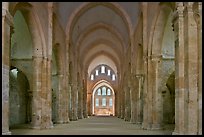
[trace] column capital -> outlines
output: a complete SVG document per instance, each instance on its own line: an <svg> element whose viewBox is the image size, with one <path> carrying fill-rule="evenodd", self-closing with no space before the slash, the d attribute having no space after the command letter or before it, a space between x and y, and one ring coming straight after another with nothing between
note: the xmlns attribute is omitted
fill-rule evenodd
<svg viewBox="0 0 204 137"><path fill-rule="evenodd" d="M174 23L178 18L179 17L183 17L184 6L183 2L176 2L176 9L173 13L172 23L173 22Z"/></svg>
<svg viewBox="0 0 204 137"><path fill-rule="evenodd" d="M9 12L8 9L7 9L4 7L2 7L2 19L5 18L5 20L8 24L9 25L12 27L14 27L13 17L12 16Z"/></svg>
<svg viewBox="0 0 204 137"><path fill-rule="evenodd" d="M151 60L154 61L161 61L162 57L162 55L151 55Z"/></svg>

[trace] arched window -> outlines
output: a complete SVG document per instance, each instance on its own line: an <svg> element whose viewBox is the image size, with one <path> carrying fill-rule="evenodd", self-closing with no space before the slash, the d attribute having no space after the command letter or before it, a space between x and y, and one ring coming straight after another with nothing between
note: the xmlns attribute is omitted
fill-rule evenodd
<svg viewBox="0 0 204 137"><path fill-rule="evenodd" d="M106 87L103 87L102 90L102 95L106 95Z"/></svg>
<svg viewBox="0 0 204 137"><path fill-rule="evenodd" d="M111 95L111 92L109 88L107 90L107 95Z"/></svg>
<svg viewBox="0 0 204 137"><path fill-rule="evenodd" d="M112 81L115 81L115 74L113 74L112 77Z"/></svg>
<svg viewBox="0 0 204 137"><path fill-rule="evenodd" d="M96 70L96 76L98 76L98 70Z"/></svg>
<svg viewBox="0 0 204 137"><path fill-rule="evenodd" d="M98 92L98 94L96 95L101 95L101 89L99 87Z"/></svg>
<svg viewBox="0 0 204 137"><path fill-rule="evenodd" d="M102 101L102 106L106 106L106 98L103 98Z"/></svg>
<svg viewBox="0 0 204 137"><path fill-rule="evenodd" d="M91 80L94 80L94 75L92 73L91 78Z"/></svg>
<svg viewBox="0 0 204 137"><path fill-rule="evenodd" d="M101 73L105 73L105 66L101 66Z"/></svg>
<svg viewBox="0 0 204 137"><path fill-rule="evenodd" d="M112 107L112 98L110 98L109 101L109 106Z"/></svg>
<svg viewBox="0 0 204 137"><path fill-rule="evenodd" d="M110 70L108 70L108 76L110 76Z"/></svg>
<svg viewBox="0 0 204 137"><path fill-rule="evenodd" d="M95 101L95 106L98 107L99 105L99 99L97 97Z"/></svg>

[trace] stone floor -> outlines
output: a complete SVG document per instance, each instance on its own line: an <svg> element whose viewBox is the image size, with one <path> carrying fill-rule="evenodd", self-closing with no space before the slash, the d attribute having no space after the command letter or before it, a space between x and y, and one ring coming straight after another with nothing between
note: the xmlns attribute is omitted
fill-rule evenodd
<svg viewBox="0 0 204 137"><path fill-rule="evenodd" d="M164 129L165 130L143 130L141 129L141 125L133 124L122 119L115 117L99 117L94 116L84 119L80 119L77 121L70 121L70 123L66 124L54 124L54 128L50 129L43 130L31 129L28 128L28 125L19 125L14 128L10 129L12 135L170 135L172 134L174 125L166 125Z"/></svg>

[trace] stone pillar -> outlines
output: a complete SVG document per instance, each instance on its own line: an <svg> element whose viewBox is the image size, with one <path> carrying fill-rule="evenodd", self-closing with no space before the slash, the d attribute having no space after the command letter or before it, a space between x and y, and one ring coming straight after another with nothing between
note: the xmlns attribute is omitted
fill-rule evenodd
<svg viewBox="0 0 204 137"><path fill-rule="evenodd" d="M147 129L148 127L148 99L147 96L148 98L147 93L148 95L147 90L147 84L148 86L147 81L147 73L148 75L147 70L147 60L148 60L146 56L143 57L144 63L144 83L143 98L143 104L144 102L143 109L143 118L142 127L143 129Z"/></svg>
<svg viewBox="0 0 204 137"><path fill-rule="evenodd" d="M202 135L202 2L199 2L198 5L198 11L199 15L198 22L198 29L197 27L198 35L198 50L199 54L198 52L199 57L198 58L199 63L198 67L199 65L198 70L199 68L198 73L199 80L198 83L198 93L199 91L198 95L199 101L198 105L199 111L199 115L198 113L199 120L198 120L199 122L198 127L199 125L198 129L199 128L198 134L201 135Z"/></svg>
<svg viewBox="0 0 204 137"><path fill-rule="evenodd" d="M130 91L131 105L131 115L130 122L135 124L137 121L137 115L138 109L137 105L138 101L138 80L137 80L135 75L132 74L131 77L131 86Z"/></svg>
<svg viewBox="0 0 204 137"><path fill-rule="evenodd" d="M174 12L173 23L175 35L175 128L173 134L173 135L180 134L184 134L185 132L184 128L185 122L185 100L184 101L185 97L184 82L184 22L183 13L184 7L182 2L178 2L177 4L176 2L176 11Z"/></svg>
<svg viewBox="0 0 204 137"><path fill-rule="evenodd" d="M130 121L131 107L130 94L130 89L127 84L124 88L125 94L125 113L124 120L126 121Z"/></svg>
<svg viewBox="0 0 204 137"><path fill-rule="evenodd" d="M70 81L68 79L68 75L65 75L64 78L63 82L64 86L64 93L65 93L64 97L65 95L64 100L64 108L65 110L64 123L69 123L70 119L69 121L69 100L70 102L69 95L69 88L68 90L69 85L68 87L69 83L66 81Z"/></svg>
<svg viewBox="0 0 204 137"><path fill-rule="evenodd" d="M78 78L78 88L77 86L78 94L78 118L81 119L83 118L83 88L82 88L80 80Z"/></svg>
<svg viewBox="0 0 204 137"><path fill-rule="evenodd" d="M69 46L69 42L70 41L66 40L66 45L65 49L66 47L65 60L66 60L65 65L65 69L66 67L65 72L66 76L65 83L66 87L65 85L66 89L65 90L67 98L66 101L66 105L67 103L66 108L66 112L67 116L66 123L69 123L70 121L70 104L71 98L70 100L71 94L70 96L71 91L69 90L71 90L70 86L71 82L70 75L71 71L70 73L70 63L69 65L70 61L70 57L69 48L70 48Z"/></svg>
<svg viewBox="0 0 204 137"><path fill-rule="evenodd" d="M69 76L68 74L69 78L68 87L69 92L68 90L69 94L68 93L69 97L69 107L68 105L69 113L69 118L71 121L72 117L72 86L73 88L72 84L73 78L72 80L73 75L72 68L72 62L69 62L69 74L68 72Z"/></svg>
<svg viewBox="0 0 204 137"><path fill-rule="evenodd" d="M121 107L121 117L119 118L124 119L125 115L125 95L124 86L123 88L124 84L123 83L123 86L121 86L120 91Z"/></svg>
<svg viewBox="0 0 204 137"><path fill-rule="evenodd" d="M91 116L92 112L92 109L91 104L92 100L91 93L88 93L87 96L87 100L88 100L87 104L88 108L88 116Z"/></svg>
<svg viewBox="0 0 204 137"><path fill-rule="evenodd" d="M152 67L153 67L152 62L150 58L150 56L146 56L145 63L145 72L146 78L145 83L144 100L145 100L144 102L145 104L144 109L146 109L144 113L143 111L144 117L144 121L143 119L144 125L144 127L142 128L150 130L152 128L153 112L153 86L152 82L153 84L152 76L153 72Z"/></svg>
<svg viewBox="0 0 204 137"><path fill-rule="evenodd" d="M138 81L138 85L136 85L136 87L138 91L137 97L137 101L136 103L137 107L136 118L137 124L141 124L143 119L143 75L141 74L136 74L136 76L135 76Z"/></svg>
<svg viewBox="0 0 204 137"><path fill-rule="evenodd" d="M46 79L47 83L46 96L47 96L46 101L45 118L46 120L45 127L46 128L53 128L52 115L52 88L51 79L52 75L51 71L52 73L51 66L51 59L47 59L46 61L47 67L47 81Z"/></svg>
<svg viewBox="0 0 204 137"><path fill-rule="evenodd" d="M162 96L160 92L159 91L159 87L158 82L159 84L159 79L161 79L158 74L158 69L159 71L160 64L162 57L161 55L152 55L151 58L152 64L152 68L153 72L152 73L152 85L153 89L152 87L153 104L152 115L153 113L152 118L152 125L151 129L162 129L162 122L163 118L161 117L163 117L162 110Z"/></svg>
<svg viewBox="0 0 204 137"><path fill-rule="evenodd" d="M71 95L72 89L72 85L73 84L69 83L68 88L69 92L68 90L69 94L69 104L68 108L69 114L69 119L71 122L72 116L72 99Z"/></svg>
<svg viewBox="0 0 204 137"><path fill-rule="evenodd" d="M197 25L194 17L193 8L193 2L188 2L183 5L185 6L184 13L184 41L185 49L184 47L185 59L185 70L184 74L185 78L185 84L186 90L188 97L187 95L188 106L187 104L188 109L186 114L185 112L185 116L187 117L187 130L186 134L198 134L198 42L197 29Z"/></svg>
<svg viewBox="0 0 204 137"><path fill-rule="evenodd" d="M86 118L88 117L87 108L87 88L86 87L87 83L86 85L87 80L84 79L83 82L83 117ZM85 77L86 77L86 76L85 75Z"/></svg>
<svg viewBox="0 0 204 137"><path fill-rule="evenodd" d="M9 130L9 80L10 62L10 37L11 39L10 30L11 32L10 27L13 26L13 19L8 10L9 3L7 2L2 2L2 135L10 135L11 133Z"/></svg>
<svg viewBox="0 0 204 137"><path fill-rule="evenodd" d="M57 75L59 80L58 85L57 101L58 102L57 105L58 106L57 109L57 123L62 124L63 122L63 117L62 112L63 114L62 110L63 112L63 107L62 109L63 105L62 107L63 101L63 75L61 74L59 74Z"/></svg>
<svg viewBox="0 0 204 137"><path fill-rule="evenodd" d="M147 129L148 127L148 97L147 99L148 95L148 71L149 73L148 68L148 43L147 45L148 39L148 37L147 22L148 24L147 19L148 4L147 2L143 2L141 3L142 9L142 11L143 15L142 13L143 25L142 23L143 27L143 37L142 35L143 42L142 40L143 46L143 60L144 64L143 62L144 74L144 92L143 97L144 101L143 112L143 120L142 127L143 129Z"/></svg>
<svg viewBox="0 0 204 137"><path fill-rule="evenodd" d="M72 89L71 92L71 101L72 101L71 105L72 115L70 116L72 116L70 120L73 121L79 120L78 119L77 111L78 107L77 109L78 105L77 107L78 101L77 102L78 97L77 84L76 80L75 82L72 83L71 88Z"/></svg>
<svg viewBox="0 0 204 137"><path fill-rule="evenodd" d="M43 57L37 57L33 56L33 92L32 109L32 123L31 121L32 128L36 129L40 129L41 127L41 117L42 119L41 115L43 114L41 114L42 108L42 99L41 95L42 90L41 86L42 88L42 82L41 78L42 74L42 65Z"/></svg>
<svg viewBox="0 0 204 137"><path fill-rule="evenodd" d="M119 89L119 85L118 88L117 93L114 94L117 96L115 96L117 99L117 103L116 101L117 105L117 115L116 115L119 119L121 116L121 93Z"/></svg>
<svg viewBox="0 0 204 137"><path fill-rule="evenodd" d="M52 119L51 112L51 105L52 101L51 94L52 96L51 85L51 61L47 58L43 58L42 61L42 69L39 81L41 81L41 88L38 96L41 100L41 121L40 128L43 129L48 128L52 128L53 126L51 119ZM36 82L38 82L37 80Z"/></svg>

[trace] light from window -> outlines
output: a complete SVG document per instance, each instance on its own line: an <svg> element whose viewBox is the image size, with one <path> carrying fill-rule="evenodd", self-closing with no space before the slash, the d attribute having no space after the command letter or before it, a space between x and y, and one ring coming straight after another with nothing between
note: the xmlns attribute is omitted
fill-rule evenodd
<svg viewBox="0 0 204 137"><path fill-rule="evenodd" d="M91 78L91 80L94 80L94 75L92 73Z"/></svg>
<svg viewBox="0 0 204 137"><path fill-rule="evenodd" d="M96 70L96 76L98 76L98 70Z"/></svg>
<svg viewBox="0 0 204 137"><path fill-rule="evenodd" d="M96 95L101 95L101 89L99 87L98 92L98 94Z"/></svg>
<svg viewBox="0 0 204 137"><path fill-rule="evenodd" d="M109 88L107 91L107 95L111 95L111 92Z"/></svg>
<svg viewBox="0 0 204 137"><path fill-rule="evenodd" d="M112 80L115 81L115 74L112 75Z"/></svg>
<svg viewBox="0 0 204 137"><path fill-rule="evenodd" d="M105 66L101 66L101 73L105 73Z"/></svg>
<svg viewBox="0 0 204 137"><path fill-rule="evenodd" d="M102 95L106 95L106 87L103 87L102 90Z"/></svg>
<svg viewBox="0 0 204 137"><path fill-rule="evenodd" d="M112 107L112 98L110 98L109 101L109 106Z"/></svg>
<svg viewBox="0 0 204 137"><path fill-rule="evenodd" d="M98 107L99 105L99 99L97 97L95 101L95 106Z"/></svg>
<svg viewBox="0 0 204 137"><path fill-rule="evenodd" d="M15 68L11 70L11 71L16 78L17 78L17 76L18 70Z"/></svg>
<svg viewBox="0 0 204 137"><path fill-rule="evenodd" d="M106 98L103 98L102 101L102 106L106 106Z"/></svg>
<svg viewBox="0 0 204 137"><path fill-rule="evenodd" d="M108 70L108 76L110 76L110 70Z"/></svg>

